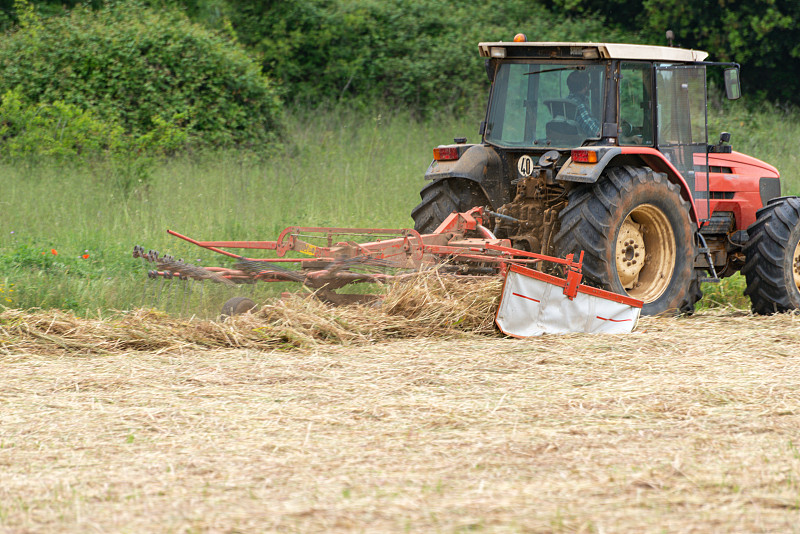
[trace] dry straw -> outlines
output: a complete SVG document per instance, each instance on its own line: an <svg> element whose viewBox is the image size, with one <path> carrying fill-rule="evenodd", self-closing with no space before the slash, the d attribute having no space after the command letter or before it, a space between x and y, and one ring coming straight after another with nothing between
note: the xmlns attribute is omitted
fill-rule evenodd
<svg viewBox="0 0 800 534"><path fill-rule="evenodd" d="M311 296L296 295L266 303L256 312L219 321L176 318L154 310L136 310L113 320L85 319L68 312L53 310L34 312L7 310L0 314L0 349L6 352L12 350L99 353L136 351L174 351L190 348L309 348L321 343L360 344L391 339L435 336L442 337L473 334L496 335L493 320L502 282L498 279L443 276L434 270L392 286L382 300L368 305L332 307Z"/></svg>
<svg viewBox="0 0 800 534"><path fill-rule="evenodd" d="M680 318L645 318L633 334L545 336L525 341L498 338L491 321L499 290L498 280L456 281L433 274L391 289L381 307L332 307L301 297L268 303L261 311L221 322L178 319L144 309L110 320L85 320L64 312L0 313L0 531L5 532L712 532L798 532L800 454L797 447L800 424L800 316L789 314L761 317L730 309Z"/></svg>
<svg viewBox="0 0 800 534"><path fill-rule="evenodd" d="M217 321L174 317L153 309L140 309L118 315L112 319L85 319L61 310L29 311L8 309L0 313L0 353L23 351L33 353L116 353L136 351L172 352L201 348L244 348L264 350L283 349L312 349L321 345L361 345L397 339L485 336L502 336L494 324L494 315L500 299L502 280L497 278L453 276L430 271L391 286L381 300L372 303L338 307L327 304L311 295L300 293L265 303L254 312ZM797 314L757 318L742 310L718 309L714 311L695 314L691 319L692 328L703 329L727 328L729 323L735 323L735 328L754 331L782 329L798 320ZM679 318L642 318L637 331L671 330L684 327ZM630 342L635 346L639 341L624 336L617 336L620 349Z"/></svg>

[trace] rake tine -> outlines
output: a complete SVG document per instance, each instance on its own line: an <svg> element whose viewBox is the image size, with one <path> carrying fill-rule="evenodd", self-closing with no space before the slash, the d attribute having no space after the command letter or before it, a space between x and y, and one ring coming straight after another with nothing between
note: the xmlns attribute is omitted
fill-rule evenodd
<svg viewBox="0 0 800 534"><path fill-rule="evenodd" d="M171 275L169 278L169 283L166 297L165 308L168 311L170 311L171 306L173 303L173 296L172 296L175 283L174 279Z"/></svg>
<svg viewBox="0 0 800 534"><path fill-rule="evenodd" d="M183 283L184 287L183 296L183 300L181 308L181 315L185 314L187 310L187 301L188 297L191 293L191 288L190 284L194 283L191 279L186 279Z"/></svg>
<svg viewBox="0 0 800 534"><path fill-rule="evenodd" d="M149 277L146 277L144 281L143 280L143 285L142 296L140 304L140 308L144 308L146 303L146 299L148 290L148 286L152 284Z"/></svg>
<svg viewBox="0 0 800 534"><path fill-rule="evenodd" d="M148 270L147 272L149 281L147 286L153 291L148 291L148 293L152 293L152 303L150 304L150 308L156 308L156 299L158 291L159 286L161 283L161 277L156 274L158 273L154 270ZM155 282L157 278L159 281ZM146 305L146 303L142 305Z"/></svg>
<svg viewBox="0 0 800 534"><path fill-rule="evenodd" d="M164 281L164 277L159 277L159 281L157 285L156 291L154 291L154 297L153 301L152 308L156 308L158 303L161 299L161 294L163 290Z"/></svg>

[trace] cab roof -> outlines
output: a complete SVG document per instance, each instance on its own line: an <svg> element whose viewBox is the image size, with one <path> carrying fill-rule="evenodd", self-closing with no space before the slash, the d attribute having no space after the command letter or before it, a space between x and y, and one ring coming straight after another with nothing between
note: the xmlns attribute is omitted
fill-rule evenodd
<svg viewBox="0 0 800 534"><path fill-rule="evenodd" d="M597 59L619 59L676 62L697 62L705 60L708 56L707 52L697 50L660 46L611 43L576 42L504 42L479 42L480 55L484 57L505 58L535 58L544 59L548 58Z"/></svg>

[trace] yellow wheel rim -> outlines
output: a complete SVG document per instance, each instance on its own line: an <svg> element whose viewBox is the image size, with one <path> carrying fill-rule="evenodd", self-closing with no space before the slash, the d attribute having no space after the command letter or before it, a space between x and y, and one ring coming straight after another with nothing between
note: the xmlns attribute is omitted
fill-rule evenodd
<svg viewBox="0 0 800 534"><path fill-rule="evenodd" d="M794 282L796 287L800 290L800 241L794 250L792 267Z"/></svg>
<svg viewBox="0 0 800 534"><path fill-rule="evenodd" d="M615 265L620 282L628 294L647 303L654 301L663 294L672 278L676 261L676 248L673 230L665 214L658 208L649 204L643 204L631 211L621 225L616 242L615 253ZM800 288L800 243L795 252L795 281Z"/></svg>

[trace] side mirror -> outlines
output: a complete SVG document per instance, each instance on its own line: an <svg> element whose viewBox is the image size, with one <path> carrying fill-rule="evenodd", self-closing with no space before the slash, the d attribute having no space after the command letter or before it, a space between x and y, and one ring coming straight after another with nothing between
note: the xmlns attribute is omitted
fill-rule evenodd
<svg viewBox="0 0 800 534"><path fill-rule="evenodd" d="M735 68L729 68L724 70L724 78L726 95L729 100L734 100L739 99L741 95L739 77L739 69L734 67Z"/></svg>
<svg viewBox="0 0 800 534"><path fill-rule="evenodd" d="M719 140L716 145L708 145L708 153L732 153L732 148L729 144L725 144L730 142L731 136L730 132L721 132Z"/></svg>

